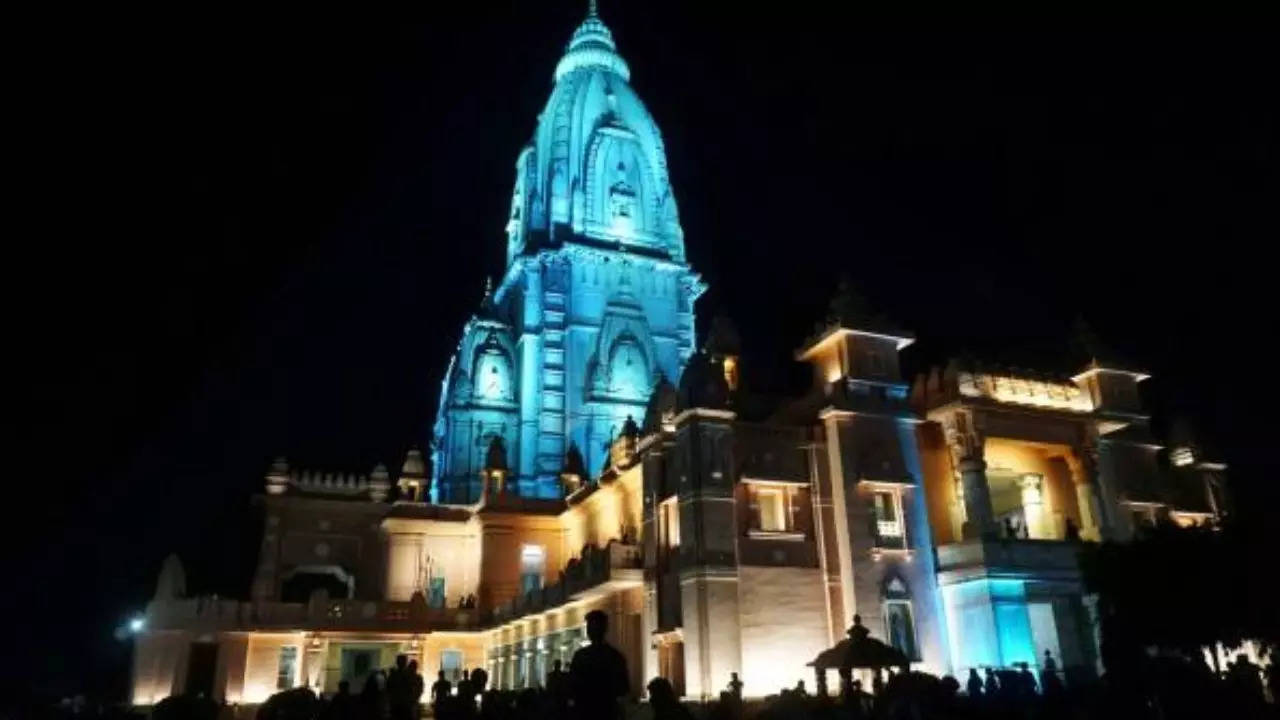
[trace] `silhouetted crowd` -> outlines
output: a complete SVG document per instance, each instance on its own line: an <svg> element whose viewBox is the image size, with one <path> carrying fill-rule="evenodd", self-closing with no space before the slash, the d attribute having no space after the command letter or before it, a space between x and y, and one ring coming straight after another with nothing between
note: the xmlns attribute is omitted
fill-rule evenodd
<svg viewBox="0 0 1280 720"><path fill-rule="evenodd" d="M440 671L427 696L433 717L445 720L621 720L634 717L649 720L881 720L1055 720L1097 719L1154 720L1248 720L1280 717L1276 704L1266 699L1277 692L1277 670L1274 662L1268 670L1265 690L1262 669L1241 653L1220 673L1213 672L1200 655L1149 658L1140 676L1128 676L1122 684L1105 676L1099 681L1065 683L1051 653L1046 652L1038 677L1025 662L1012 669L969 669L963 688L957 678L911 671L871 670L871 692L866 692L847 661L838 670L840 685L833 695L825 691L825 673L818 673L819 693L809 694L803 681L761 701L744 701L744 684L735 672L716 701L686 707L669 681L657 677L647 684L648 705L625 705L620 701L632 693L624 656L604 641L608 616L597 610L586 615L589 644L575 652L567 671L557 659L541 687L518 690L488 689L488 674L482 669L462 671L455 684ZM423 715L425 686L416 662L399 655L393 668L368 674L358 695L344 679L335 694L323 699L304 686L275 694L257 709L256 720L417 720ZM161 701L152 709L151 720L232 720L235 708L202 697L174 696ZM137 714L84 707L72 703L50 717L103 718L143 717Z"/></svg>

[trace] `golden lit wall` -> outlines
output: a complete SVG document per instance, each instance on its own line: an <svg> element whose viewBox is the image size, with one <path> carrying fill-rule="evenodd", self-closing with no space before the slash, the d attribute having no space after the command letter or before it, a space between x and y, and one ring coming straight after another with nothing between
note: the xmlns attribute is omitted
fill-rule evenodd
<svg viewBox="0 0 1280 720"><path fill-rule="evenodd" d="M574 505L560 516L565 532L565 556L570 557L579 556L583 547L588 544L603 548L611 540L620 539L621 529L625 524L634 529L638 537L642 519L641 489L642 485L641 466L637 464L623 472L614 480L598 487L582 501Z"/></svg>
<svg viewBox="0 0 1280 720"><path fill-rule="evenodd" d="M243 697L246 666L250 636L245 634L233 633L224 635L219 642L217 662L217 673L214 686L215 694L221 693L221 697L232 703Z"/></svg>
<svg viewBox="0 0 1280 720"><path fill-rule="evenodd" d="M485 634L479 633L436 632L423 636L419 657L419 670L429 688L441 669L441 660L443 652L447 650L461 651L463 656L463 666L468 669L487 667L486 650L487 646Z"/></svg>
<svg viewBox="0 0 1280 720"><path fill-rule="evenodd" d="M421 519L389 518L383 524L388 543L387 600L407 601L422 582L422 573L429 563L431 577L444 577L446 599L450 606L456 605L460 598L471 593L478 593L480 566L480 524L473 521L462 522Z"/></svg>
<svg viewBox="0 0 1280 720"><path fill-rule="evenodd" d="M177 672L184 667L189 638L186 633L174 632L149 632L136 637L134 647L134 671L132 701L135 705L150 705L174 693Z"/></svg>
<svg viewBox="0 0 1280 720"><path fill-rule="evenodd" d="M920 423L917 433L930 528L935 544L942 545L958 541L952 514L957 500L955 479L950 456L941 427L938 423Z"/></svg>
<svg viewBox="0 0 1280 720"><path fill-rule="evenodd" d="M255 634L249 639L244 671L244 680L241 702L250 703L261 703L277 691L277 678L281 648L289 644L298 648L299 671L302 662L303 638L300 634ZM295 673L294 683L299 680Z"/></svg>
<svg viewBox="0 0 1280 720"><path fill-rule="evenodd" d="M480 595L481 607L492 607L507 602L519 593L522 549L526 544L542 546L545 551L544 585L555 582L567 559L564 553L564 532L557 516L508 513L481 513L479 517L481 528L481 571L483 579Z"/></svg>
<svg viewBox="0 0 1280 720"><path fill-rule="evenodd" d="M815 568L741 566L739 570L739 604L744 694L754 698L776 693L784 687L794 687L798 679L812 683L812 670L805 665L829 646L827 613L821 571Z"/></svg>

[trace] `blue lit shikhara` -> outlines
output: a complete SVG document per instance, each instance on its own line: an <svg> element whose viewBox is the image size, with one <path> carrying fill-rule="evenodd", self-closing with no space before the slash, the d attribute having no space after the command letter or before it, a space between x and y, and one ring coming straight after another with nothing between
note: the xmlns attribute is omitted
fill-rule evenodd
<svg viewBox="0 0 1280 720"><path fill-rule="evenodd" d="M466 326L447 373L433 434L433 501L463 503L479 500L485 456L494 436L502 438L512 476L507 486L528 497L558 497L561 493L560 474L569 445L576 445L592 473L602 467L607 445L629 415L639 421L658 375L676 379L694 348L694 302L705 288L686 262L683 239L660 131L628 83L630 69L618 54L610 31L593 10L575 32L554 73L554 86L530 143L519 154L507 233L507 266L504 276Z"/></svg>

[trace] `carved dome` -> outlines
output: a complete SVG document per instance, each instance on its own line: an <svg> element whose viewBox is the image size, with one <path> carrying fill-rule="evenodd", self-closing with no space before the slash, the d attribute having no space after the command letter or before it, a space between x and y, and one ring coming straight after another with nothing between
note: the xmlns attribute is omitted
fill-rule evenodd
<svg viewBox="0 0 1280 720"><path fill-rule="evenodd" d="M413 447L407 453L400 473L402 477L406 476L413 477L425 477L426 471L425 461L420 451L417 447Z"/></svg>
<svg viewBox="0 0 1280 720"><path fill-rule="evenodd" d="M628 84L629 67L617 52L612 34L593 9L574 33L555 71L555 84L532 139L517 160L517 175L508 225L509 260L543 243L557 244L567 239L593 239L683 261L683 236L669 180L664 146L660 131L642 101Z"/></svg>

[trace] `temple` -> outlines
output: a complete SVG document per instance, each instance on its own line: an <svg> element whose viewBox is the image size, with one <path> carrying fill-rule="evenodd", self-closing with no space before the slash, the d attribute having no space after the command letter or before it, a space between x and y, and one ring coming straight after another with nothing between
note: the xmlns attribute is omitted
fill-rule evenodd
<svg viewBox="0 0 1280 720"><path fill-rule="evenodd" d="M499 689L541 685L554 660L567 660L584 642L583 617L596 608L610 615L609 641L626 655L634 692L660 674L688 699L714 697L738 672L747 696L761 696L814 677L808 663L842 637L855 612L873 635L901 650L919 669L963 678L970 668L1036 665L1047 649L1069 673L1089 675L1098 669L1098 624L1076 560L1080 543L1126 540L1148 523L1213 523L1224 511L1225 466L1204 459L1190 442L1167 447L1154 437L1137 389L1147 375L1099 358L1069 378L953 360L912 381L903 377L898 355L915 337L865 313L845 288L794 357L813 369L809 390L787 398L760 398L743 385L738 332L721 319L696 343L694 303L704 286L688 265L659 130L633 91L609 30L593 10L572 36L531 142L519 155L507 235L507 270L468 323L445 376L429 454L412 449L393 472L381 465L360 476L294 468L282 458L269 467L259 501L265 525L249 598L191 597L178 559L167 560L134 648L133 701L142 706L183 691L250 706L285 688L305 686L327 694L409 654L428 677L482 667Z"/></svg>
<svg viewBox="0 0 1280 720"><path fill-rule="evenodd" d="M482 468L490 446L500 442L510 461L507 483L523 497L561 498L561 471L567 451L576 450L589 468L598 470L627 417L640 417L657 374L676 379L694 348L694 302L705 288L687 262L661 134L641 100L628 84L630 72L605 25L593 11L574 33L554 72L554 86L529 144L519 153L507 232L507 268L500 282L486 294L479 310L467 323L444 380L433 437L431 498L442 503L471 503L483 494Z"/></svg>

